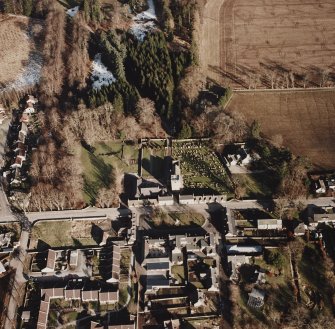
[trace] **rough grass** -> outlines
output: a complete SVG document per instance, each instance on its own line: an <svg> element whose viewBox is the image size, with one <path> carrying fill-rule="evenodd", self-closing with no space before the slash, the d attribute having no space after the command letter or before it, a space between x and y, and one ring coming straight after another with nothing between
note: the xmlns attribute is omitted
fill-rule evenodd
<svg viewBox="0 0 335 329"><path fill-rule="evenodd" d="M255 257L254 264L268 271L272 274L266 276L267 283L260 287L266 294L264 307L262 309L258 310L250 308L247 304L248 300L248 293L252 290L248 283L239 285L239 287L231 285L233 300L235 304L234 319L234 323L243 327L250 323L261 328L273 326L277 328L281 318L290 311L294 304L294 298L288 251L285 249L277 249L284 257L284 262L281 275L278 275L278 269L264 261L262 257Z"/></svg>
<svg viewBox="0 0 335 329"><path fill-rule="evenodd" d="M206 220L202 214L191 211L179 212L163 212L163 211L153 215L150 222L155 228L162 228L166 227L166 228L175 226L176 227L187 227L202 226ZM177 226L176 222L180 223Z"/></svg>
<svg viewBox="0 0 335 329"><path fill-rule="evenodd" d="M165 150L164 143L160 143L162 144L159 144L155 147L146 147L143 149L142 158L142 176L145 177L153 177L160 180L164 178L164 166Z"/></svg>
<svg viewBox="0 0 335 329"><path fill-rule="evenodd" d="M270 187L265 173L249 173L245 174L232 174L234 181L238 181L239 185L245 189L245 193L242 197L256 198L269 197L274 193L273 188Z"/></svg>
<svg viewBox="0 0 335 329"><path fill-rule="evenodd" d="M252 122L255 120L260 124L261 132L269 139L276 140L280 135L283 141L283 145L287 147L296 155L307 157L314 165L316 169L334 169L335 165L335 145L334 141L335 135L333 128L335 124L335 92L331 90L319 90L317 91L304 91L290 92L286 91L278 92L236 92L233 97L227 109L229 111L237 111L243 114L248 122Z"/></svg>
<svg viewBox="0 0 335 329"><path fill-rule="evenodd" d="M84 200L89 204L95 204L95 201L100 188L107 187L111 182L111 177L113 174L114 168L118 168L123 172L137 173L138 169L138 149L136 141L134 144L117 142L112 141L110 142L104 142L96 143L91 150L80 146L81 161L84 169Z"/></svg>
<svg viewBox="0 0 335 329"><path fill-rule="evenodd" d="M108 229L110 225L106 220L92 220L60 221L52 221L40 221L33 226L29 248L46 249L50 246L51 247L83 246L98 245L101 239L102 230Z"/></svg>

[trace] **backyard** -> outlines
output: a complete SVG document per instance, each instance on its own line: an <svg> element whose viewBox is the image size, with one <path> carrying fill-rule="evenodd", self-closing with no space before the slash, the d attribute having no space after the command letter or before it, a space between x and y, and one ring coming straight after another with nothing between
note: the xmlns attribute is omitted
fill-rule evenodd
<svg viewBox="0 0 335 329"><path fill-rule="evenodd" d="M142 156L142 176L147 178L152 176L158 180L163 180L166 178L164 174L165 172L165 163L164 159L166 155L166 151L165 147L166 141L165 140L161 141L152 141L147 145L143 147Z"/></svg>
<svg viewBox="0 0 335 329"><path fill-rule="evenodd" d="M238 286L231 285L232 300L236 303L234 310L234 322L241 327L246 326L248 323L262 328L266 327L275 326L281 321L283 316L288 313L295 302L295 298L292 280L288 250L283 248L265 250L265 257L256 257L252 260L252 264L241 267L241 280ZM252 289L255 276L255 270L261 270L266 273L265 280L266 282L259 285L260 289L265 292L265 303L262 309L256 309L252 308L247 305L248 299L248 294Z"/></svg>
<svg viewBox="0 0 335 329"><path fill-rule="evenodd" d="M77 220L73 221L69 220L57 221L40 221L35 224L32 229L30 244L29 248L33 249L44 250L50 247L62 247L75 246L77 247L98 245L101 241L104 230L110 230L110 221L106 220L95 220Z"/></svg>
<svg viewBox="0 0 335 329"><path fill-rule="evenodd" d="M254 173L236 174L232 174L233 179L243 190L241 197L252 198L259 198L270 197L274 192L269 183L268 174L264 172L265 173Z"/></svg>
<svg viewBox="0 0 335 329"><path fill-rule="evenodd" d="M138 161L139 151L137 142L129 141L122 142L120 141L112 141L110 142L101 142L96 144L92 147L85 145L81 146L79 151L81 155L81 160L84 170L84 195L85 201L89 204L94 204L98 193L101 188L109 186L113 181L113 175L115 175L117 171L121 173L127 172L128 173L138 173Z"/></svg>
<svg viewBox="0 0 335 329"><path fill-rule="evenodd" d="M231 191L231 184L226 173L225 169L217 156L210 146L209 141L183 142L174 141L173 148L173 155L174 159L179 159L181 162L181 171L183 176L184 188L185 194L189 193L200 194L223 194Z"/></svg>
<svg viewBox="0 0 335 329"><path fill-rule="evenodd" d="M191 227L202 226L205 222L205 217L201 214L191 210L192 209L186 209L182 212L166 212L161 209L156 209L152 214L151 218L146 218L148 223L155 228L166 228L178 226L181 227Z"/></svg>

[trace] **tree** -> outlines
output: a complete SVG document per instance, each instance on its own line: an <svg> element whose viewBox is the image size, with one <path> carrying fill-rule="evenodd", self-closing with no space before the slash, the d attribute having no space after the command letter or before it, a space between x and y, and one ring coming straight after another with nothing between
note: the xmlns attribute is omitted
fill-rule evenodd
<svg viewBox="0 0 335 329"><path fill-rule="evenodd" d="M265 257L266 262L274 266L278 269L280 269L283 267L285 260L285 259L281 252L276 250L277 251L274 251L266 250Z"/></svg>
<svg viewBox="0 0 335 329"><path fill-rule="evenodd" d="M259 139L260 137L260 129L261 131L260 123L258 121L254 120L251 125L251 137L255 139Z"/></svg>
<svg viewBox="0 0 335 329"><path fill-rule="evenodd" d="M40 87L43 94L51 100L51 96L59 95L61 93L64 79L64 67L63 54L65 50L65 23L66 21L65 12L62 6L56 2L52 2L46 19L45 38L43 46L44 65L43 66Z"/></svg>
<svg viewBox="0 0 335 329"><path fill-rule="evenodd" d="M188 123L187 122L183 121L181 125L182 125L181 129L178 135L178 138L183 139L187 139L192 137L192 129Z"/></svg>
<svg viewBox="0 0 335 329"><path fill-rule="evenodd" d="M200 67L198 67L193 66L187 69L186 69L184 78L181 80L178 88L178 92L182 100L187 104L191 106L198 96L200 91L204 88L205 84L205 76L202 71Z"/></svg>

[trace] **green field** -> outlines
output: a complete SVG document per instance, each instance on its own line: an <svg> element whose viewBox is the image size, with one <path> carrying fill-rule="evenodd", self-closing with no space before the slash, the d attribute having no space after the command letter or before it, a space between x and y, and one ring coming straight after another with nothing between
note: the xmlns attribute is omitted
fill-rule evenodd
<svg viewBox="0 0 335 329"><path fill-rule="evenodd" d="M223 194L231 191L231 186L224 167L215 153L208 144L196 142L186 142L186 143L175 141L173 149L173 155L174 159L180 159L185 191L197 194Z"/></svg>
<svg viewBox="0 0 335 329"><path fill-rule="evenodd" d="M84 198L87 203L94 205L99 189L103 187L107 187L112 183L114 174L116 168L123 173L127 172L130 173L138 173L138 158L139 154L137 142L128 142L112 141L110 142L101 142L96 144L90 149L81 147L79 151L81 156L81 160L84 170Z"/></svg>
<svg viewBox="0 0 335 329"><path fill-rule="evenodd" d="M164 179L164 159L166 154L165 147L165 140L164 142L160 142L150 143L149 147L144 147L142 152L142 177L153 177L159 180Z"/></svg>
<svg viewBox="0 0 335 329"><path fill-rule="evenodd" d="M110 225L107 220L102 221L100 220L80 220L72 221L40 221L35 224L32 229L29 248L34 249L36 248L40 250L46 249L50 247L87 246L97 245L100 243L102 230L106 230Z"/></svg>
<svg viewBox="0 0 335 329"><path fill-rule="evenodd" d="M264 173L249 173L245 174L232 174L232 177L237 184L244 189L245 193L242 197L255 198L261 198L268 197L272 196L273 192L274 192L269 183L271 180L268 179L268 174Z"/></svg>
<svg viewBox="0 0 335 329"><path fill-rule="evenodd" d="M201 214L193 211L177 212L172 212L156 211L152 216L150 220L148 220L149 224L156 228L181 227L189 227L202 226L205 221L205 217Z"/></svg>

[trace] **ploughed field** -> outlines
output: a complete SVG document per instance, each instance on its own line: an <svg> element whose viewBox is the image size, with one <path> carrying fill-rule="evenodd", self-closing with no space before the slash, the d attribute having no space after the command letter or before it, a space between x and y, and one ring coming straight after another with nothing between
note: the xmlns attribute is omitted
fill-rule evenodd
<svg viewBox="0 0 335 329"><path fill-rule="evenodd" d="M31 87L39 82L40 72L42 63L41 46L41 42L43 27L43 21L35 19L30 19L23 16L4 15L0 14L0 56L1 60L0 69L0 94L4 92L8 92L14 89L21 90L27 87Z"/></svg>
<svg viewBox="0 0 335 329"><path fill-rule="evenodd" d="M227 108L228 111L237 111L243 114L247 119L250 124L254 120L260 123L261 131L266 137L277 141L282 140L284 146L288 147L294 154L308 157L314 165L316 169L335 169L335 92L331 90L311 90L309 91L297 91L293 92L287 91L259 91L255 92L251 91L243 91L235 92L232 99Z"/></svg>
<svg viewBox="0 0 335 329"><path fill-rule="evenodd" d="M323 0L209 0L203 9L201 34L200 57L203 65L209 69L209 76L226 85L230 85L235 88L279 88L335 86L335 1Z"/></svg>

